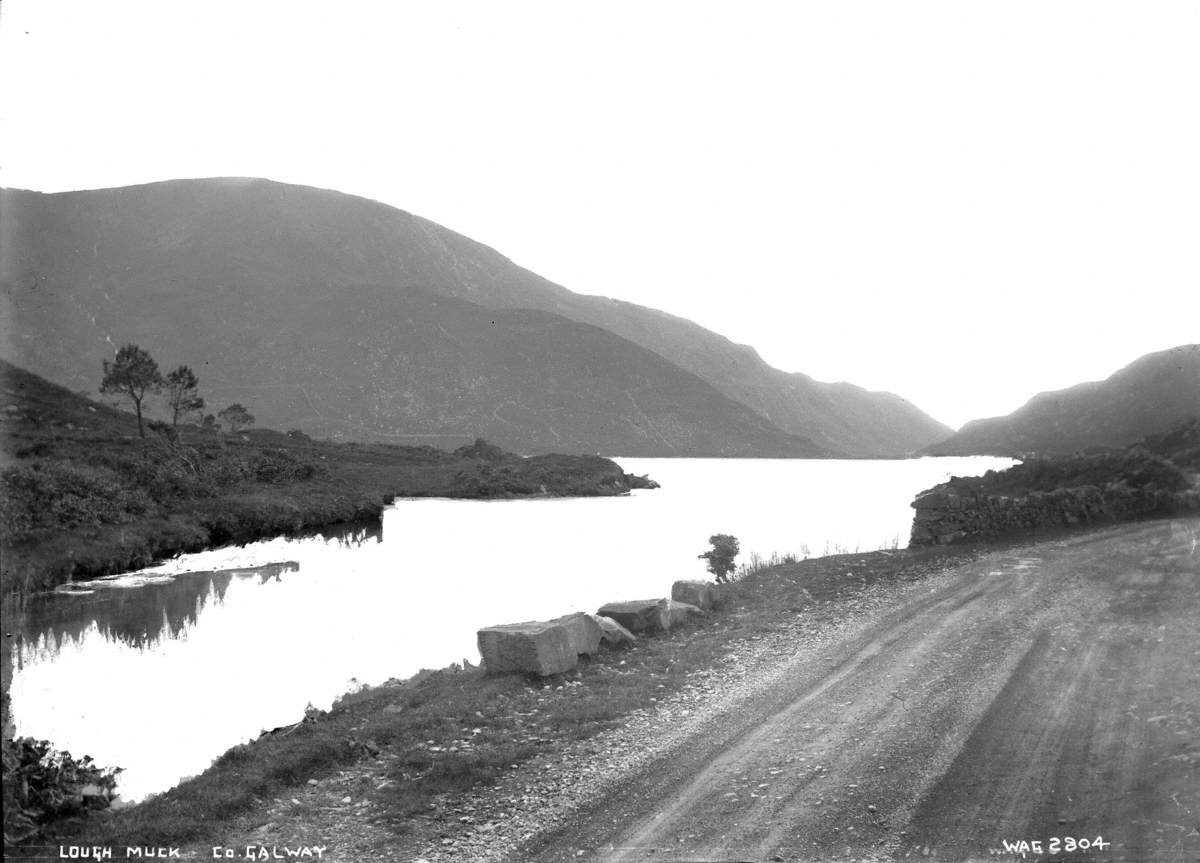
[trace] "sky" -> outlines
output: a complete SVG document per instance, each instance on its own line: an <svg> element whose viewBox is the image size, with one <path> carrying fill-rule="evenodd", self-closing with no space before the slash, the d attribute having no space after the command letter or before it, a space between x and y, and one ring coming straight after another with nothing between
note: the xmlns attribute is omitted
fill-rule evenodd
<svg viewBox="0 0 1200 863"><path fill-rule="evenodd" d="M1014 410L1035 393L1104 377L1145 353L1200 339L1200 0L1192 2L698 2L454 2L275 2L267 0L4 0L0 7L0 185L49 191L118 186L180 177L254 176L357 193L424 216L495 248L518 263L577 292L617 297L682 315L754 348L777 368L899 393L950 426Z"/></svg>

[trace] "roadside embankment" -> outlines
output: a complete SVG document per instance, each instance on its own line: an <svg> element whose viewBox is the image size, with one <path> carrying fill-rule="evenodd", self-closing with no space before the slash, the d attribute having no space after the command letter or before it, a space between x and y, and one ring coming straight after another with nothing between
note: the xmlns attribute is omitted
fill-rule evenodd
<svg viewBox="0 0 1200 863"><path fill-rule="evenodd" d="M720 611L623 646L609 646L581 659L572 671L544 679L515 675L486 676L481 668L456 666L368 689L343 699L332 709L228 751L206 772L143 804L55 827L45 841L79 844L138 844L206 847L205 843L284 845L305 839L337 843L345 859L377 859L347 854L346 848L381 837L400 859L414 859L412 851L468 829L483 838L502 827L503 811L460 811L455 801L493 784L536 757L541 762L628 723L672 697L704 687L706 681L743 661L738 656L798 619L817 631L900 589L906 589L968 554L958 550L931 549L835 556L768 568L725 587Z"/></svg>

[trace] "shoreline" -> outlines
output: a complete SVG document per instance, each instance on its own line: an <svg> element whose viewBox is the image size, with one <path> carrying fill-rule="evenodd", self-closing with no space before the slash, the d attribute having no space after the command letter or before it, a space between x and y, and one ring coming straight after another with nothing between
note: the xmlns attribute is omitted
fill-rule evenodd
<svg viewBox="0 0 1200 863"><path fill-rule="evenodd" d="M441 498L457 500L504 500L627 495L633 488L654 486L622 471L615 463L598 457L574 456L509 457L491 460L457 457L453 453L421 454L425 460L414 460L409 451L379 454L385 448L354 445L372 457L359 460L336 444L310 446L326 464L327 475L284 484L242 483L211 497L179 501L148 517L80 527L43 530L23 540L5 544L0 591L11 601L25 594L162 563L178 555L218 549L278 537L298 537L342 526L370 528L380 526L384 510L400 498ZM498 470L504 473L498 482L492 477ZM237 449L238 443L220 442Z"/></svg>
<svg viewBox="0 0 1200 863"><path fill-rule="evenodd" d="M0 594L11 600L19 594L155 564L178 554L245 543L272 536L290 536L342 523L374 525L395 498L443 496L460 500L623 495L635 487L656 488L652 480L627 474L615 462L598 456L552 454L521 457L480 440L449 452L428 446L319 441L295 430L252 429L226 434L187 425L152 424L143 438L134 416L77 394L12 365L0 367L0 547Z"/></svg>
<svg viewBox="0 0 1200 863"><path fill-rule="evenodd" d="M217 757L208 770L138 804L101 813L83 821L58 823L49 837L64 844L161 845L220 842L272 797L310 790L347 771L375 772L390 765L374 782L411 786L387 806L395 816L423 829L430 804L447 795L486 787L515 766L557 748L607 732L716 668L732 642L752 641L769 633L782 611L778 590L781 572L798 578L799 588L825 619L833 619L862 592L880 583L913 584L955 562L975 558L983 549L958 547L833 555L767 567L734 582L725 593L722 608L694 624L641 640L629 648L608 648L570 672L543 680L514 675L486 676L479 667L454 664L343 696L328 712L314 712L296 724L268 732ZM462 738L462 725L481 729Z"/></svg>
<svg viewBox="0 0 1200 863"><path fill-rule="evenodd" d="M72 845L140 845L208 849L212 843L243 847L288 824L293 832L320 818L349 794L355 805L343 817L356 817L364 806L376 814L371 827L356 828L378 837L382 823L389 842L401 842L414 853L438 842L452 812L462 811L461 801L484 795L511 772L597 740L729 668L731 653L776 637L780 628L795 628L797 619L811 619L820 638L866 608L885 608L889 596L921 592L949 570L990 553L1101 533L1114 526L1040 531L959 545L829 555L769 566L750 572L725 588L721 607L696 622L621 648L606 648L571 672L544 679L510 675L487 676L479 666L454 664L346 694L327 711L314 711L295 724L269 731L218 756L206 771L137 804L51 825L44 841ZM54 855L27 846L32 859L56 859Z"/></svg>

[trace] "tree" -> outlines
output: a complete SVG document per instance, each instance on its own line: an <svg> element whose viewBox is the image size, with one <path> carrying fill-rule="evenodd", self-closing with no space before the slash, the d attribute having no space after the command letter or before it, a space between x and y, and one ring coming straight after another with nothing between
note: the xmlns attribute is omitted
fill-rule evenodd
<svg viewBox="0 0 1200 863"><path fill-rule="evenodd" d="M235 403L218 412L217 416L226 424L228 425L232 433L236 433L241 428L254 425L255 420L254 416L248 412L246 408L239 403Z"/></svg>
<svg viewBox="0 0 1200 863"><path fill-rule="evenodd" d="M208 433L215 433L219 431L220 426L214 415L210 413L205 415L202 420L201 427L201 431Z"/></svg>
<svg viewBox="0 0 1200 863"><path fill-rule="evenodd" d="M171 412L172 426L177 426L180 417L203 410L205 403L204 399L198 395L198 378L188 366L180 365L165 377L166 400Z"/></svg>
<svg viewBox="0 0 1200 863"><path fill-rule="evenodd" d="M103 366L104 374L99 392L106 394L116 393L125 396L133 402L138 421L139 435L144 439L145 433L143 424L142 403L147 393L158 392L164 382L157 365L147 351L134 344L127 344L119 349L113 361L104 361Z"/></svg>
<svg viewBox="0 0 1200 863"><path fill-rule="evenodd" d="M702 553L698 557L708 561L707 570L714 575L717 583L726 583L735 568L734 560L740 550L739 542L733 535L718 534L710 537L709 541L712 547L709 551Z"/></svg>

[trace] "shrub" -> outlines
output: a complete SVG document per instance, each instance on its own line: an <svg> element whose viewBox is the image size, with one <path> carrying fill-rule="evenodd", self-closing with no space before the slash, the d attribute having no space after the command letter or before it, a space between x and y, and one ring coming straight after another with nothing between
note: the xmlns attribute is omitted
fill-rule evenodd
<svg viewBox="0 0 1200 863"><path fill-rule="evenodd" d="M90 810L107 808L115 795L116 778L120 769L104 769L96 767L89 755L77 760L67 752L53 750L48 741L37 741L30 737L3 741L3 784L4 840L6 846L31 839L39 832L40 826L57 819Z"/></svg>
<svg viewBox="0 0 1200 863"><path fill-rule="evenodd" d="M736 566L734 561L740 550L739 541L731 535L717 534L710 537L709 541L712 547L709 551L702 553L697 557L707 560L707 570L714 575L717 583L727 583Z"/></svg>

